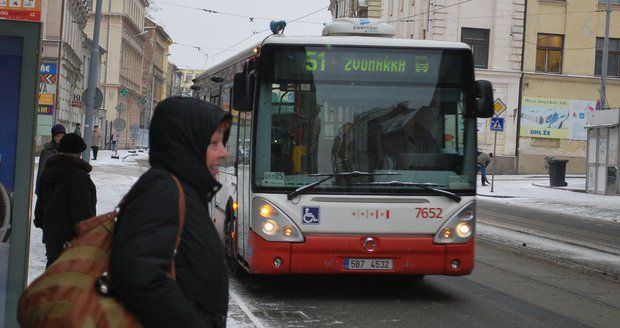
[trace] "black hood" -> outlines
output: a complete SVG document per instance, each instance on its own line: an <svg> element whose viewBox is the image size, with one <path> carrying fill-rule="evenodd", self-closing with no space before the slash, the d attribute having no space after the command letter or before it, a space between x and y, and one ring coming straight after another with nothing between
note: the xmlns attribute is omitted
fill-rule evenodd
<svg viewBox="0 0 620 328"><path fill-rule="evenodd" d="M232 116L215 105L198 99L186 97L172 97L164 100L158 104L154 111L149 132L149 160L152 167L164 168L203 194L207 194L212 191L215 186L220 186L211 174L206 166L206 150L210 142L211 137L221 122L232 120ZM228 136L228 131L224 137L225 144Z"/></svg>

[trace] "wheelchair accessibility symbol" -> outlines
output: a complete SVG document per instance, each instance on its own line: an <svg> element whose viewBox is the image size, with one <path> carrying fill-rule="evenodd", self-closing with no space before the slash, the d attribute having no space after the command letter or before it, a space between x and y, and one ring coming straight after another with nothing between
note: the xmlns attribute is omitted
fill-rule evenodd
<svg viewBox="0 0 620 328"><path fill-rule="evenodd" d="M319 224L320 220L319 215L319 207L302 207L302 223L305 224Z"/></svg>

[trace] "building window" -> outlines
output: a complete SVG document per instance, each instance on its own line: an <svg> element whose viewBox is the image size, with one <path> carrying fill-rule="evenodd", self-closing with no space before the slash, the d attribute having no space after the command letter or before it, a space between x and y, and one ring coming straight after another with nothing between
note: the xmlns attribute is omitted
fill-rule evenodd
<svg viewBox="0 0 620 328"><path fill-rule="evenodd" d="M194 77L193 73L187 73L185 77L185 83L191 83L193 78L194 78Z"/></svg>
<svg viewBox="0 0 620 328"><path fill-rule="evenodd" d="M608 65L608 76L615 77L620 77L620 39L609 38ZM595 75L602 75L602 66L603 48L604 38L596 38L596 50L595 71Z"/></svg>
<svg viewBox="0 0 620 328"><path fill-rule="evenodd" d="M563 35L542 34L538 34L537 42L536 65L536 72L544 72L561 73L563 49Z"/></svg>
<svg viewBox="0 0 620 328"><path fill-rule="evenodd" d="M471 47L473 53L474 61L474 66L478 68L488 68L489 39L490 32L488 29L462 28L461 41L467 44Z"/></svg>
<svg viewBox="0 0 620 328"><path fill-rule="evenodd" d="M611 0L611 4L614 5L620 5L620 0ZM606 5L607 4L607 0L598 0L598 3L602 5Z"/></svg>

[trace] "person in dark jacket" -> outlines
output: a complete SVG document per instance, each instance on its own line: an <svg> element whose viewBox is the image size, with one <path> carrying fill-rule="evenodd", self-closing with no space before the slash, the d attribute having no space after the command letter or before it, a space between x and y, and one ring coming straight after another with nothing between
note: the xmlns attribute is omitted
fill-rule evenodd
<svg viewBox="0 0 620 328"><path fill-rule="evenodd" d="M115 230L110 261L110 278L118 298L126 307L146 327L225 327L228 307L228 276L223 245L210 218L207 204L221 187L215 177L227 154L225 146L231 121L231 115L213 104L189 97L171 97L160 102L155 109L149 132L149 151L151 168L143 174L127 194L121 207ZM179 179L184 191L186 202L186 216L180 245L174 257L175 241L179 226L179 191L172 175ZM175 256L176 281L168 275Z"/></svg>
<svg viewBox="0 0 620 328"><path fill-rule="evenodd" d="M477 170L481 170L481 178L482 186L485 186L490 183L487 178L487 168L490 162L493 155L492 153L487 154L487 153L479 151L477 151L477 165L476 163Z"/></svg>
<svg viewBox="0 0 620 328"><path fill-rule="evenodd" d="M44 145L39 157L39 162L37 171L37 175L35 183L35 194L39 195L38 194L38 181L42 173L46 163L47 159L54 154L58 153L57 148L61 140L66 134L65 127L61 124L57 124L52 127L51 132L52 136L52 140Z"/></svg>
<svg viewBox="0 0 620 328"><path fill-rule="evenodd" d="M59 153L50 157L39 181L39 193L35 207L35 226L43 229L43 241L46 247L48 268L60 255L65 244L77 236L74 226L79 222L95 215L96 211L96 188L90 177L91 166L80 158L80 154L86 149L86 145L80 136L70 133L61 140L57 149Z"/></svg>
<svg viewBox="0 0 620 328"><path fill-rule="evenodd" d="M81 127L81 123L76 123L76 125L75 129L73 133L74 133L81 137L82 136Z"/></svg>

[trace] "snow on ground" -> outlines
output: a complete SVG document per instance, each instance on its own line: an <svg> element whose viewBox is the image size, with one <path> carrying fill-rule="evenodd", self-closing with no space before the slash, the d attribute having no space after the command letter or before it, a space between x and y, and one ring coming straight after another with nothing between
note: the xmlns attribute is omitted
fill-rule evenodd
<svg viewBox="0 0 620 328"><path fill-rule="evenodd" d="M592 268L602 272L616 276L620 276L620 257L612 254L596 250L573 245L520 232L493 226L482 224L477 224L476 229L477 236L511 248L532 253L561 262L567 262L588 268Z"/></svg>
<svg viewBox="0 0 620 328"><path fill-rule="evenodd" d="M478 197L482 199L517 206L521 206L555 212L572 214L595 219L599 219L614 222L620 222L620 196L591 194L585 193L585 176L570 176L566 177L567 187L549 188L549 177L542 175L497 175L494 180L493 193L490 186L478 186Z"/></svg>
<svg viewBox="0 0 620 328"><path fill-rule="evenodd" d="M620 223L620 196L593 195L584 193L586 177L572 176L567 177L568 186L563 188L549 188L549 178L543 175L501 175L494 178L493 193L490 186L478 186L478 198L503 203L513 206L522 206L562 213L568 213ZM112 210L140 176L147 169L148 154L144 152L119 151L119 159L111 159L111 151L99 151L98 159L90 161L93 168L91 177L97 188L98 201L97 206L97 214ZM520 245L524 241L530 247L542 252L563 254L573 259L592 259L607 262L611 260L605 255L595 254L591 251L576 247L566 248L565 244L554 242L504 229L479 225L478 234L499 236L499 240L507 245ZM244 304L244 300L232 290L230 304L228 326L234 328L262 326ZM46 262L45 249L41 242L41 229L31 228L29 275L28 279L29 283L44 271ZM612 259L613 265L618 265L617 261Z"/></svg>

